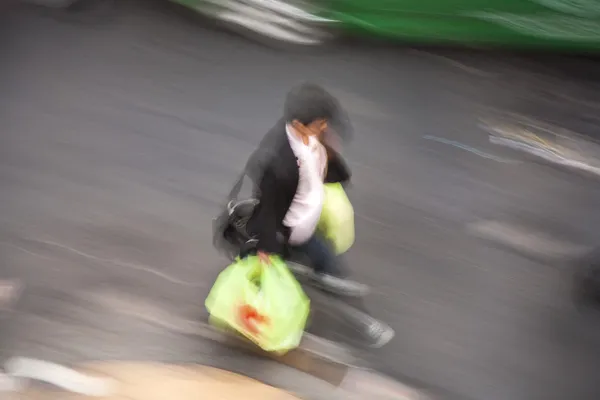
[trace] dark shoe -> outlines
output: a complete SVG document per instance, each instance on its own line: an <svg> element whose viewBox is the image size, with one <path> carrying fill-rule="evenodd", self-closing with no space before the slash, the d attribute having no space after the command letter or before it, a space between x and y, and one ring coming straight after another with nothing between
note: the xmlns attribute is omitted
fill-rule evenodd
<svg viewBox="0 0 600 400"><path fill-rule="evenodd" d="M320 273L314 273L311 279L319 286L323 289L334 294L352 297L362 297L368 294L370 289L367 285L343 278L336 277L331 275Z"/></svg>
<svg viewBox="0 0 600 400"><path fill-rule="evenodd" d="M395 336L395 332L391 327L384 323L380 321L374 321L368 325L365 332L371 343L371 347L379 348L385 345Z"/></svg>
<svg viewBox="0 0 600 400"><path fill-rule="evenodd" d="M370 289L367 285L343 278L321 273L317 273L311 268L302 264L294 262L287 262L287 266L294 275L299 278L308 278L317 286L324 290L334 294L352 297L362 297L368 294Z"/></svg>
<svg viewBox="0 0 600 400"><path fill-rule="evenodd" d="M286 261L286 265L287 265L289 270L297 277L310 277L314 276L315 273L314 273L313 269L305 265L295 262L290 261Z"/></svg>

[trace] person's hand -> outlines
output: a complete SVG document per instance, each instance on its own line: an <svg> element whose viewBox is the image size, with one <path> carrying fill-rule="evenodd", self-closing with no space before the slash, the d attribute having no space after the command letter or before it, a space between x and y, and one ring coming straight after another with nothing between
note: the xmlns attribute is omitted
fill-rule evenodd
<svg viewBox="0 0 600 400"><path fill-rule="evenodd" d="M261 263L268 265L272 262L270 262L269 254L265 253L266 252L259 251L258 253L257 251L257 256L258 256Z"/></svg>

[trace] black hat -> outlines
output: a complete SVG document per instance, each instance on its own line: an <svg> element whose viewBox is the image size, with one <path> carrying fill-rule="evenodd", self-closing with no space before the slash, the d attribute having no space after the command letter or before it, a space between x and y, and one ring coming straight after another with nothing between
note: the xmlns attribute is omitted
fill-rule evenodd
<svg viewBox="0 0 600 400"><path fill-rule="evenodd" d="M292 88L287 94L284 106L284 116L287 122L297 120L305 125L317 119L323 118L327 120L330 128L344 142L351 140L353 133L353 129L348 114L337 99L331 94L319 85L309 82L305 82Z"/></svg>

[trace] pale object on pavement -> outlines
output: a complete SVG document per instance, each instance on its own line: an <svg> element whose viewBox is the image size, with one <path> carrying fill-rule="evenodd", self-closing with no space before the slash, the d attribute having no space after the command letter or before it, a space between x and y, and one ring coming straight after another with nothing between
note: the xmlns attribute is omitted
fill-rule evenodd
<svg viewBox="0 0 600 400"><path fill-rule="evenodd" d="M20 281L15 280L0 280L0 309L9 309L18 297L21 287Z"/></svg>
<svg viewBox="0 0 600 400"><path fill-rule="evenodd" d="M85 366L80 371L72 371L80 375L91 374L95 376L86 375L88 379L104 380L109 379L118 382L116 389L113 393L101 398L105 400L118 400L122 399L139 400L162 400L169 399L186 400L211 399L228 400L236 400L241 398L251 400L298 400L296 397L286 392L234 373L203 366L182 366L153 363L118 362L116 363L97 363ZM27 399L52 400L57 399L57 391L35 391L31 390L20 393ZM90 398L89 395L73 396L67 397L71 399L82 400Z"/></svg>
<svg viewBox="0 0 600 400"><path fill-rule="evenodd" d="M86 375L74 370L55 363L40 360L25 358L13 358L6 363L5 368L8 376L14 379L30 379L45 382L61 388L70 392L83 394L92 397L103 397L113 394L116 389L115 383L110 379L104 379Z"/></svg>

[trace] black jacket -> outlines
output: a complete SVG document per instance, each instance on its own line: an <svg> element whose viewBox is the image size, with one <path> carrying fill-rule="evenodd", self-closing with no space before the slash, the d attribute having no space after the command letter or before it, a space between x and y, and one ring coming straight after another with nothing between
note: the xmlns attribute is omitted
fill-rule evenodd
<svg viewBox="0 0 600 400"><path fill-rule="evenodd" d="M258 241L255 249L265 252L283 254L289 235L289 229L282 223L297 191L299 180L299 169L297 161L288 140L284 121L280 120L266 135L248 161L246 172L256 184L257 191L256 195L260 201L248 223L248 230ZM349 168L339 154L327 149L330 154L325 180L326 183L340 182L344 183L349 181L351 176Z"/></svg>

